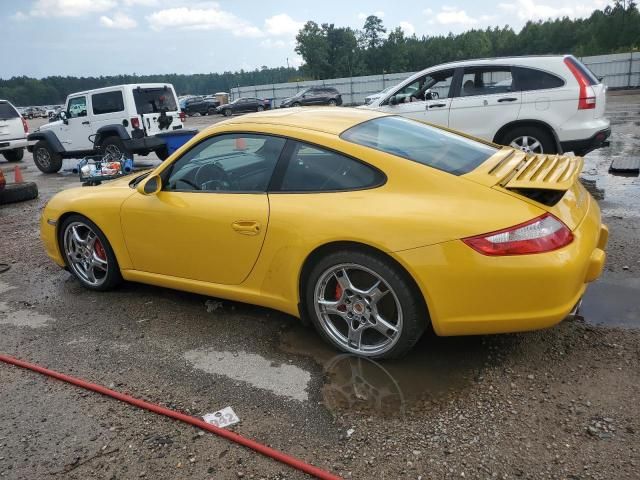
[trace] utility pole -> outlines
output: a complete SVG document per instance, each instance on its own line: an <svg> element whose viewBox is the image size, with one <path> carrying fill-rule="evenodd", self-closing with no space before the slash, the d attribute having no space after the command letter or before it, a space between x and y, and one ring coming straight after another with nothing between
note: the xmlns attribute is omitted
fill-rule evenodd
<svg viewBox="0 0 640 480"><path fill-rule="evenodd" d="M287 56L286 61L287 65L287 69L291 68L289 66L289 60Z"/></svg>

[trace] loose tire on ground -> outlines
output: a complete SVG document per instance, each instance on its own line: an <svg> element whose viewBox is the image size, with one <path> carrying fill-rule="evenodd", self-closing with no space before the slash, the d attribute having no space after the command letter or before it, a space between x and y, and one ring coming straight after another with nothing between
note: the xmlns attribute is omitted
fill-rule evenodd
<svg viewBox="0 0 640 480"><path fill-rule="evenodd" d="M329 254L315 263L302 287L301 297L304 301L304 307L306 314L325 341L342 351L372 358L395 358L403 356L410 351L423 334L429 323L427 308L421 294L407 273L391 261L377 255L357 250L346 249ZM390 300L400 303L401 325L394 342L383 351L371 352L362 351L358 352L345 343L341 343L329 333L325 320L318 315L319 311L316 307L318 299L316 294L328 271L342 265L354 265L356 269L360 266L372 272L388 286L389 290L385 295L392 295ZM336 326L343 319L334 317ZM334 285L326 283L329 293ZM374 312L378 311L379 302ZM341 290L341 294L347 290ZM337 289L337 280L335 284ZM375 328L371 326L366 328Z"/></svg>
<svg viewBox="0 0 640 480"><path fill-rule="evenodd" d="M534 126L519 126L510 130L504 135L499 143L509 146L516 146L510 144L526 137L529 144L535 144L532 139L539 142L541 150L533 149L530 151L524 150L528 153L536 153L553 154L557 153L557 146L552 136L549 132L542 128Z"/></svg>
<svg viewBox="0 0 640 480"><path fill-rule="evenodd" d="M17 162L22 160L24 156L24 148L19 149L3 151L2 153L5 158L8 162Z"/></svg>
<svg viewBox="0 0 640 480"><path fill-rule="evenodd" d="M0 190L0 205L25 201L34 199L38 197L38 189L36 183L32 182L23 182L21 183L7 183L4 189Z"/></svg>
<svg viewBox="0 0 640 480"><path fill-rule="evenodd" d="M33 154L34 162L38 169L44 173L56 173L62 168L62 156L54 151L46 140L39 140L33 148Z"/></svg>

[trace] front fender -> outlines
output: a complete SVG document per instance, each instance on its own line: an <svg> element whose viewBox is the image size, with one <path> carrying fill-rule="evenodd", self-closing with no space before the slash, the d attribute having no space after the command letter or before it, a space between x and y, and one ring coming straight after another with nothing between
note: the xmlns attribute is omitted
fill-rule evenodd
<svg viewBox="0 0 640 480"><path fill-rule="evenodd" d="M42 130L31 133L27 137L28 142L36 142L42 140L47 142L53 150L57 153L62 153L66 150L54 132L49 130ZM30 144L27 148L28 152L32 152L34 146Z"/></svg>

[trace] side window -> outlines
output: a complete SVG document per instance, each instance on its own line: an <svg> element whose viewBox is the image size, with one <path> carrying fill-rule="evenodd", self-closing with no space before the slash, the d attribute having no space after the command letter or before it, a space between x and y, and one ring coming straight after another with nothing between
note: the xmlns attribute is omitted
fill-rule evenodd
<svg viewBox="0 0 640 480"><path fill-rule="evenodd" d="M564 80L552 74L542 71L534 69L521 67L514 67L515 87L519 90L525 91L558 88L564 86Z"/></svg>
<svg viewBox="0 0 640 480"><path fill-rule="evenodd" d="M87 100L85 96L75 97L69 100L68 109L68 116L72 118L81 117L87 116Z"/></svg>
<svg viewBox="0 0 640 480"><path fill-rule="evenodd" d="M94 115L120 112L124 110L124 103L123 96L121 91L115 91L106 93L92 94L92 110Z"/></svg>
<svg viewBox="0 0 640 480"><path fill-rule="evenodd" d="M373 187L383 183L384 177L379 171L361 162L334 152L296 141L283 177L280 190L289 192L328 191L353 190Z"/></svg>
<svg viewBox="0 0 640 480"><path fill-rule="evenodd" d="M269 183L278 159L285 143L285 139L265 135L243 134L225 134L206 139L187 152L171 166L168 178L162 189L172 191L240 192L265 192Z"/></svg>
<svg viewBox="0 0 640 480"><path fill-rule="evenodd" d="M507 93L513 91L513 81L510 67L468 67L464 69L464 73L462 81L461 96L472 96L498 94Z"/></svg>
<svg viewBox="0 0 640 480"><path fill-rule="evenodd" d="M451 86L455 70L451 69L432 73L422 76L404 87L395 94L396 99L396 103L408 103L416 101L420 101L449 98L451 90Z"/></svg>

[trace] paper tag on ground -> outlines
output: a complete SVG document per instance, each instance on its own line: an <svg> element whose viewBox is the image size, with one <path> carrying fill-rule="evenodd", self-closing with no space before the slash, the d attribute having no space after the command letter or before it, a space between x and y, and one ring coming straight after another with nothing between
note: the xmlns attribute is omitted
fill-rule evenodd
<svg viewBox="0 0 640 480"><path fill-rule="evenodd" d="M221 428L225 428L231 425L238 423L240 420L239 418L230 406L229 406L215 412L207 414L203 416L204 421L208 423Z"/></svg>

